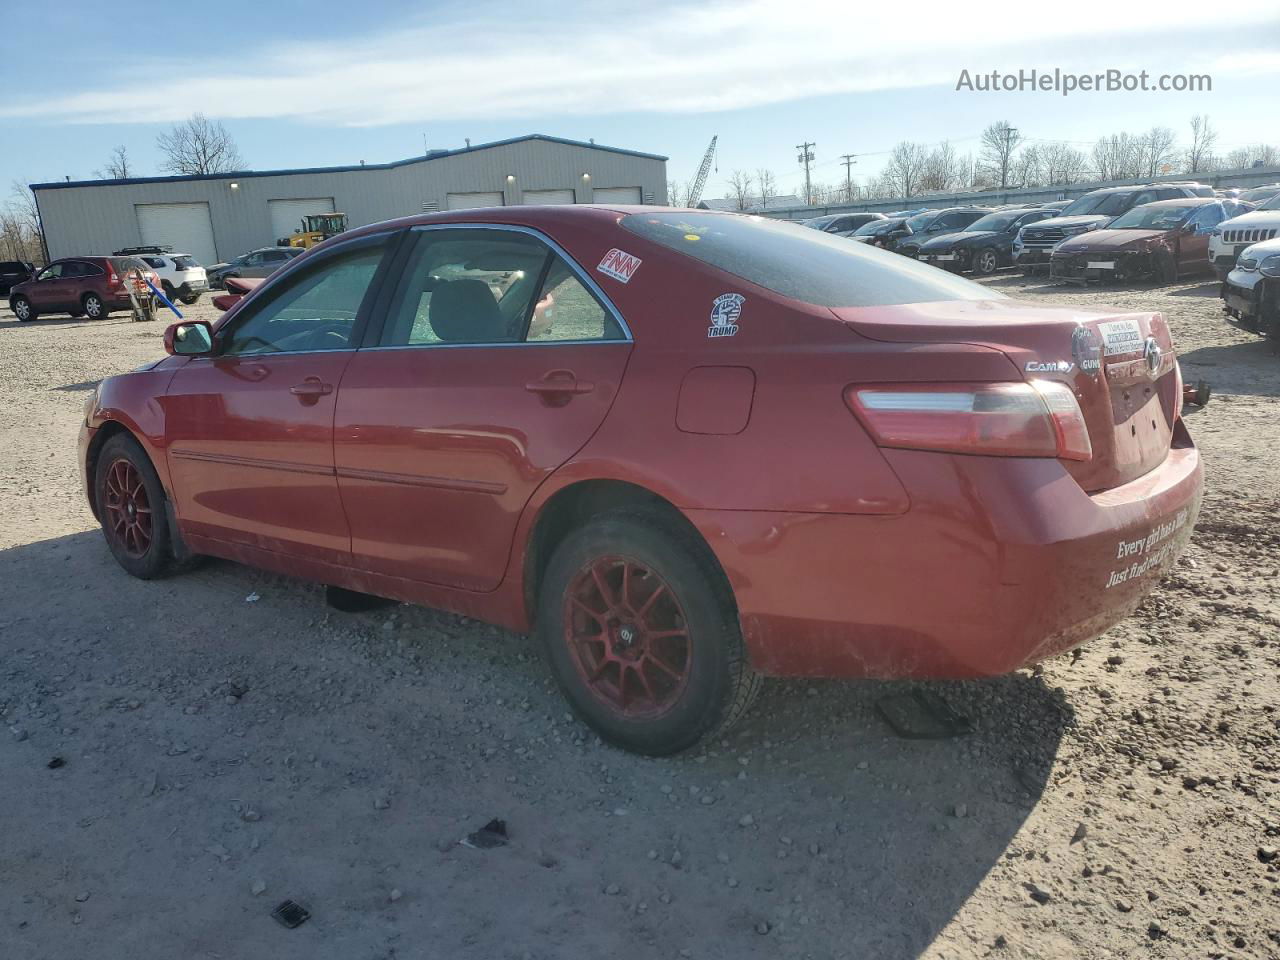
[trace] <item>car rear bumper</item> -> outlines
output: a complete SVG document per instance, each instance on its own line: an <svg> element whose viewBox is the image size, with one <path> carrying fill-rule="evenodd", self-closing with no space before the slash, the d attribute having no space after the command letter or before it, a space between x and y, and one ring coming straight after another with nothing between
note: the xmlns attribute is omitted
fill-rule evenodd
<svg viewBox="0 0 1280 960"><path fill-rule="evenodd" d="M894 517L694 510L687 513L714 550L733 587L744 636L754 667L765 674L858 677L970 677L1006 673L1066 651L1093 638L1132 612L1168 569L1187 542L1199 511L1204 476L1197 451L1182 426L1164 464L1130 484L1092 496L1085 493L1056 461L957 456L905 451L885 451L914 501L909 512Z"/></svg>

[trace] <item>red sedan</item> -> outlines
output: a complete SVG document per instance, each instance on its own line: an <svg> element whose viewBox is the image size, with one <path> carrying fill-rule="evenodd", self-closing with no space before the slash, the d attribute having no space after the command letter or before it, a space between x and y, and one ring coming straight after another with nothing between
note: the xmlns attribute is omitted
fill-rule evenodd
<svg viewBox="0 0 1280 960"><path fill-rule="evenodd" d="M537 635L568 701L607 740L657 755L682 750L739 718L766 675L969 677L1010 672L1091 639L1133 610L1188 540L1200 506L1203 468L1180 414L1181 377L1162 315L1029 306L909 259L777 221L688 210L586 207L475 210L410 218L353 230L318 246L232 305L216 324L178 323L165 336L170 355L146 369L105 380L90 401L80 444L88 497L117 561L136 577L155 578L208 554L387 598L438 607Z"/></svg>

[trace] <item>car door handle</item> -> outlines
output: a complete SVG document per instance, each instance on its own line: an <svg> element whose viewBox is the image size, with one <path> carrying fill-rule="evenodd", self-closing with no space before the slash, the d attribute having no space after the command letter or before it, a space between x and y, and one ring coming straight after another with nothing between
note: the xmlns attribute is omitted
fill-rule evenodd
<svg viewBox="0 0 1280 960"><path fill-rule="evenodd" d="M312 399L329 394L334 390L332 385L321 381L317 378L307 378L304 382L290 386L290 392L296 396L306 399Z"/></svg>
<svg viewBox="0 0 1280 960"><path fill-rule="evenodd" d="M547 373L542 379L527 383L525 389L530 392L543 395L547 399L559 397L566 399L571 396L592 393L595 389L595 384L588 381L580 380L570 370L557 370Z"/></svg>

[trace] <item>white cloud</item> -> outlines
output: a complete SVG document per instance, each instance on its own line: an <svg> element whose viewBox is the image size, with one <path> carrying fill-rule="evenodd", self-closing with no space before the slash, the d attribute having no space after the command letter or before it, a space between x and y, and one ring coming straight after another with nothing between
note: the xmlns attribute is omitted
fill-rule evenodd
<svg viewBox="0 0 1280 960"><path fill-rule="evenodd" d="M438 15L366 37L278 44L198 67L199 60L133 62L127 75L88 91L44 98L37 103L0 108L0 115L49 122L137 123L140 103L149 121L176 121L196 110L221 118L290 118L344 126L632 112L706 112L777 103L818 95L955 83L961 69L1149 70L1155 73L1205 71L1280 74L1273 42L1275 23L1253 23L1249 30L1206 27L1203 3L1172 0L1154 10L1094 0L1076 0L1067 16L1053 4L1011 2L1007 17L988 4L979 23L972 4L849 3L830 0L785 3L769 0L691 4L684 0L669 8L605 5L529 13L526 4L481 15Z"/></svg>

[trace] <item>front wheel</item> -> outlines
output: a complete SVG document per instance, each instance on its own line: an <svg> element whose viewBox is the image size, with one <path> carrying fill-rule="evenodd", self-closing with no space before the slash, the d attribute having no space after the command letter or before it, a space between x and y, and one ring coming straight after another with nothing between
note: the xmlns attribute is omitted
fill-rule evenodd
<svg viewBox="0 0 1280 960"><path fill-rule="evenodd" d="M36 319L37 315L29 300L21 295L13 299L11 306L14 313L18 320L22 322L29 321Z"/></svg>
<svg viewBox="0 0 1280 960"><path fill-rule="evenodd" d="M670 755L734 724L747 710L762 682L748 665L732 599L706 548L657 514L623 512L603 515L568 535L552 555L540 587L537 632L553 674L573 709L606 741L644 755Z"/></svg>
<svg viewBox="0 0 1280 960"><path fill-rule="evenodd" d="M993 249L988 248L980 251L974 261L974 270L978 275L988 276L996 272L999 265L997 252Z"/></svg>
<svg viewBox="0 0 1280 960"><path fill-rule="evenodd" d="M183 305L194 305L199 299L201 294L194 294L178 297Z"/></svg>
<svg viewBox="0 0 1280 960"><path fill-rule="evenodd" d="M98 514L108 546L118 563L130 574L141 579L155 579L175 571L178 566L166 511L163 487L146 453L132 437L120 433L107 441L98 455L95 471L95 500Z"/></svg>

